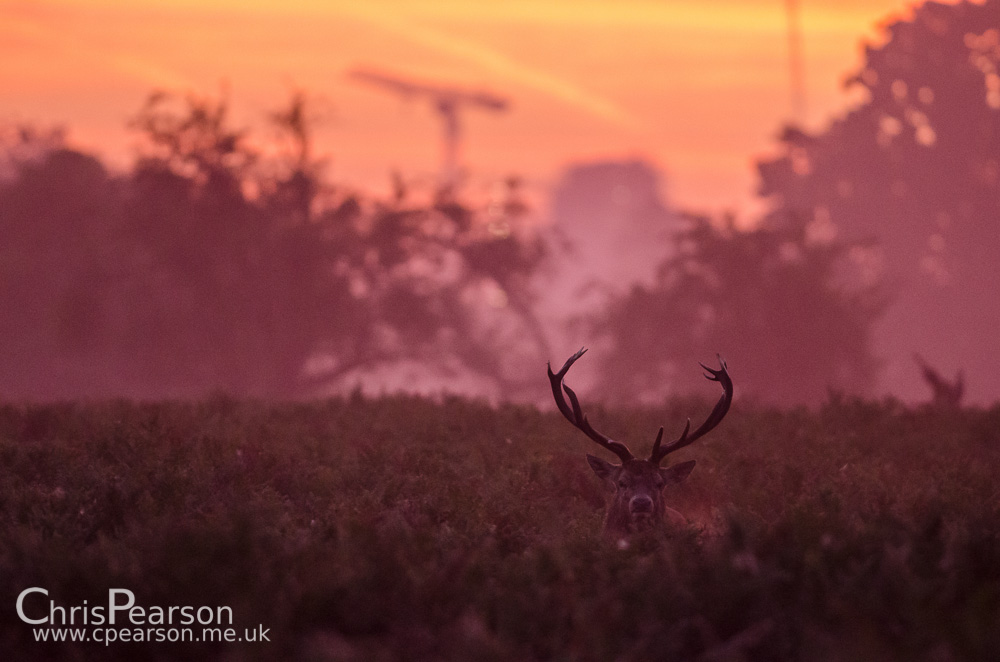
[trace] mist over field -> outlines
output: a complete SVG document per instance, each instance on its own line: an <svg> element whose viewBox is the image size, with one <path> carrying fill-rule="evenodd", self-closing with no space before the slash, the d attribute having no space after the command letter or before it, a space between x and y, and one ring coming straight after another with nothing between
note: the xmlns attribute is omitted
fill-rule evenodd
<svg viewBox="0 0 1000 662"><path fill-rule="evenodd" d="M535 9L515 3L492 9L490 34L469 9L427 1L422 19L370 10L349 17L434 52L430 61L381 60L386 66L346 68L336 74L431 121L440 162L432 174L397 165L406 115L375 131L350 118L384 168L377 186L363 186L323 145L331 103L324 90L288 84L283 95L247 104L238 86L192 89L163 74L120 115L134 150L123 160L73 140L74 131L26 113L16 120L0 117L0 646L20 659L417 660L991 660L1000 646L1000 543L996 478L1000 469L1000 296L1000 0L923 3L882 23L858 64L843 63L846 108L818 122L776 122L768 151L744 155L757 180L753 203L726 212L684 203L691 170L721 158L705 132L726 135L751 120L730 82L731 95L686 127L639 115L669 85L638 67L593 72L592 90L496 54L487 43L525 29L524 58L544 40L529 38L546 21L580 32L611 18L607 38L557 60L569 69L609 52L652 49L651 29L706 31L692 14L667 15L642 0L623 4L618 13L587 3L572 12L555 0ZM606 514L634 478L606 461L632 457L615 442L627 443L666 505L649 526L607 531ZM137 19L100 4L17 5L13 30L28 44L74 17ZM800 3L788 2L793 106L805 106L800 38L827 33L795 27ZM571 133L579 144L543 182L535 147ZM608 150L587 121L649 134L642 150ZM475 64L514 91L439 74L435 58ZM694 51L713 62L741 44L732 17L714 23L733 43L706 41ZM240 20L300 25L303 15L274 13L264 2ZM665 130L688 148L676 167L657 150ZM106 60L131 72L164 72L109 50ZM564 382L545 375L588 347ZM226 34L218 6L202 18L206 32ZM471 31L461 41L429 26L454 21ZM151 16L193 20L166 1ZM522 112L561 120L525 129ZM521 164L480 156L523 152ZM665 445L678 451L660 466L660 428ZM649 50L651 73L670 55ZM740 8L765 23L768 8ZM360 45L345 36L336 58Z"/></svg>
<svg viewBox="0 0 1000 662"><path fill-rule="evenodd" d="M483 104L512 113L507 102L480 92L366 74L389 92L439 100L446 150L442 174L431 180L385 169L392 193L372 194L339 184L315 146L316 100L306 89L272 101L265 129L249 130L232 118L239 92L155 91L132 112L125 126L135 138L137 158L124 170L68 143L60 131L27 123L5 127L0 192L2 346L0 350L0 391L6 399L39 401L83 397L198 397L214 392L261 397L302 397L350 390L464 393L534 403L548 400L539 369L587 344L596 350L580 376L594 397L623 402L652 402L699 388L696 363L722 352L740 374L738 397L786 405L822 403L832 392L924 402L935 396L925 370L954 386L961 380L965 402L992 403L1000 390L1000 368L992 348L1000 305L991 290L999 275L998 188L997 3L920 6L910 19L890 24L846 84L862 102L816 131L786 125L769 157L757 160L761 214L705 215L673 206L667 174L641 157L568 164L549 191L540 191L513 172L486 187L472 186L459 161L460 120Z"/></svg>

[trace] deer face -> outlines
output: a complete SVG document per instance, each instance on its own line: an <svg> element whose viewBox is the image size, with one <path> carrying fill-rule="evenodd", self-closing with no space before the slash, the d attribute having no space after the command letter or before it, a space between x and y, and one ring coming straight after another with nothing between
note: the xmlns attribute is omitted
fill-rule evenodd
<svg viewBox="0 0 1000 662"><path fill-rule="evenodd" d="M679 438L667 444L662 444L663 428L658 431L649 460L638 460L623 443L613 440L594 429L583 412L575 392L562 381L573 363L587 350L583 348L569 358L557 373L548 366L548 375L556 405L565 418L598 445L615 454L623 461L618 466L588 454L587 458L594 472L614 489L614 494L605 523L605 532L614 535L625 534L659 524L665 513L662 492L666 486L680 482L688 476L695 465L693 460L665 468L658 466L668 454L685 447L696 441L717 426L728 412L733 396L733 384L724 361L719 357L720 367L717 371L702 364L708 379L720 383L724 393L704 423L692 432L690 428L690 420Z"/></svg>
<svg viewBox="0 0 1000 662"><path fill-rule="evenodd" d="M695 461L688 461L664 469L650 461L634 459L625 461L620 465L615 465L588 453L587 459L594 472L614 490L605 523L606 532L615 535L644 530L659 524L663 519L665 508L663 497L664 488L681 482L689 475L695 465Z"/></svg>

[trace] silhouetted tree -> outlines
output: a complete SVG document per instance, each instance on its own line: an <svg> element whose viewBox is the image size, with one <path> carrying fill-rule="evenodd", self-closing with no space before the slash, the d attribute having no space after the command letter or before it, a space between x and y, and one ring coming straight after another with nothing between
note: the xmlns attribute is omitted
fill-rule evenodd
<svg viewBox="0 0 1000 662"><path fill-rule="evenodd" d="M348 361L334 364L331 377L368 366L417 359L446 373L465 370L494 383L505 397L525 396L535 388L528 365L540 363L545 353L545 338L533 313L530 277L546 255L539 241L518 236L509 225L515 209L489 213L485 223L474 210L446 198L430 206L408 205L401 201L378 205L369 213L360 217L358 246L364 251L345 262L351 277L351 286L370 317L369 328L352 327L355 336L346 340L354 349L341 355Z"/></svg>
<svg viewBox="0 0 1000 662"><path fill-rule="evenodd" d="M260 159L246 147L242 133L228 128L225 105L189 99L180 112L156 94L136 122L154 148L140 163L136 182L143 185L139 215L171 215L167 218L143 218L143 227L164 229L174 241L155 237L149 244L169 248L159 256L170 280L190 296L171 296L165 307L194 301L185 311L170 311L181 345L185 344L196 384L206 379L229 390L294 394L296 388L408 359L443 365L455 363L495 383L509 396L522 385L505 366L503 351L513 339L497 335L498 327L536 327L530 310L527 278L542 255L537 247L508 232L499 236L472 211L449 197L429 207L365 202L350 196L337 199L321 181L322 163L314 160L305 96L296 93L287 109L271 115L277 127L285 132L292 147L283 162L253 174L248 168ZM501 306L482 306L475 288L490 284L503 299ZM310 380L302 381L302 370L309 357L326 358ZM166 344L177 357L177 337ZM216 374L199 375L211 367Z"/></svg>
<svg viewBox="0 0 1000 662"><path fill-rule="evenodd" d="M130 123L131 127L141 132L147 139L146 151L139 168L160 167L200 185L240 184L257 157L246 145L246 132L234 129L229 125L228 104L225 98L217 100L190 95L182 99L166 92L158 91L150 95L143 106Z"/></svg>
<svg viewBox="0 0 1000 662"><path fill-rule="evenodd" d="M524 394L518 358L541 363L543 337L531 309L530 275L545 255L539 243L512 230L520 210L514 202L479 212L451 198L429 205L406 205L402 196L388 204L338 192L323 179L323 161L315 158L306 96L296 93L286 108L270 116L289 148L268 154L253 148L245 132L231 127L226 101L154 93L130 124L145 138L140 158L130 173L114 177L94 158L26 132L5 150L6 177L0 180L0 228L3 232L0 301L8 311L1 319L6 343L0 351L0 393L36 397L122 394L152 396L192 395L214 389L240 394L293 396L383 366L407 360L475 374L508 396Z"/></svg>
<svg viewBox="0 0 1000 662"><path fill-rule="evenodd" d="M120 295L119 281L134 250L119 233L125 200L121 187L97 159L65 147L59 133L41 133L25 127L3 146L6 173L0 180L0 350L0 382L3 392L28 397L63 394L104 387L106 375L94 366L116 366L120 360L106 332L107 324L118 324L116 297Z"/></svg>
<svg viewBox="0 0 1000 662"><path fill-rule="evenodd" d="M314 155L313 138L313 126L316 121L310 111L309 99L305 92L298 90L293 93L287 108L271 113L269 117L272 123L279 131L285 150L284 156L276 164L276 172L263 182L266 200L270 208L270 213L289 218L292 222L305 223L313 220L319 196L322 191L322 177L326 161Z"/></svg>
<svg viewBox="0 0 1000 662"><path fill-rule="evenodd" d="M262 159L248 144L244 132L231 128L226 102L191 97L184 100L160 93L153 95L131 124L144 134L146 147L130 178L129 232L149 253L149 265L139 277L144 295L136 307L135 356L166 390L196 391L214 387L236 393L295 394L303 364L323 339L335 334L337 316L352 317L350 297L344 297L345 281L327 272L331 257L325 247L330 222L349 223L355 212L351 203L330 211L323 223L309 224L300 216L303 204L286 205L286 180L264 177L256 168ZM312 164L296 162L291 178ZM309 171L310 187L315 186L315 173Z"/></svg>
<svg viewBox="0 0 1000 662"><path fill-rule="evenodd" d="M865 393L877 366L869 350L869 329L879 310L877 292L844 279L851 271L847 246L809 236L803 224L740 230L731 223L715 224L705 217L689 217L689 227L677 235L677 252L663 263L655 286L635 286L630 293L615 299L597 322L598 330L608 335L612 345L601 374L610 399L627 401L653 398L697 388L697 361L710 362L719 351L728 361L741 393L784 404L821 401L831 389Z"/></svg>
<svg viewBox="0 0 1000 662"><path fill-rule="evenodd" d="M992 349L1000 317L996 297L985 296L1000 280L1000 7L1000 0L951 4L929 2L915 9L912 19L889 25L884 45L867 47L862 68L847 84L864 95L864 102L815 136L789 128L782 137L782 155L760 165L761 193L773 202L772 223L792 216L809 218L817 230L851 240L875 238L881 250L871 255L872 275L881 277L897 295L877 334L882 353L897 364L889 371L894 391L918 396L922 387L909 357L916 350L943 365L977 365L969 380L972 391L995 396L1000 389L1000 360Z"/></svg>

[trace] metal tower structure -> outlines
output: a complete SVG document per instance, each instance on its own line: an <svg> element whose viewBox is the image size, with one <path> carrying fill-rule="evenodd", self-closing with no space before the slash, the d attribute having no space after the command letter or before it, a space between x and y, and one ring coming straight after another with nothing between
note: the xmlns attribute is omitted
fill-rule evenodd
<svg viewBox="0 0 1000 662"><path fill-rule="evenodd" d="M456 183L459 164L459 146L461 135L461 128L459 118L459 110L468 106L500 113L509 109L508 99L485 92L463 89L458 87L417 82L400 77L366 69L356 69L349 72L347 76L356 81L377 86L395 93L405 98L422 98L428 100L443 122L443 143L442 176L444 187L451 187Z"/></svg>

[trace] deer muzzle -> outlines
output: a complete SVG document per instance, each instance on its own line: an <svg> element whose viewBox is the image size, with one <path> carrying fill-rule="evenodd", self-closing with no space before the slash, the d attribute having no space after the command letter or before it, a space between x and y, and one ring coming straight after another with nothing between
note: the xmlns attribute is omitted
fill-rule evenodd
<svg viewBox="0 0 1000 662"><path fill-rule="evenodd" d="M632 515L648 515L652 514L654 506L653 501L648 495L637 495L632 497L629 503L629 509Z"/></svg>

